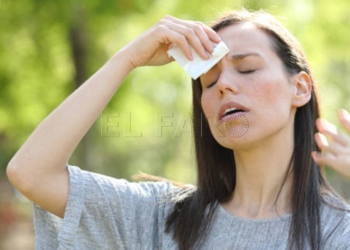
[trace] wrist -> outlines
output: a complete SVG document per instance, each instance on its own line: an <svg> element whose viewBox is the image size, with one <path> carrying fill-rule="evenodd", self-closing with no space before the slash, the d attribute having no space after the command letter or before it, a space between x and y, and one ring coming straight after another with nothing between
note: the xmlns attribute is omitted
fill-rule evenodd
<svg viewBox="0 0 350 250"><path fill-rule="evenodd" d="M118 51L118 52L114 54L113 58L119 58L116 60L122 60L123 64L125 64L125 66L130 72L136 68L140 67L138 66L141 66L134 62L135 60L134 61L135 55L134 57L132 49L129 48L129 46L126 46Z"/></svg>
<svg viewBox="0 0 350 250"><path fill-rule="evenodd" d="M130 52L129 52L125 47L121 49L114 54L111 59L114 64L116 64L128 73L129 73L137 67L137 66L132 63L131 56ZM118 69L120 69L119 67Z"/></svg>

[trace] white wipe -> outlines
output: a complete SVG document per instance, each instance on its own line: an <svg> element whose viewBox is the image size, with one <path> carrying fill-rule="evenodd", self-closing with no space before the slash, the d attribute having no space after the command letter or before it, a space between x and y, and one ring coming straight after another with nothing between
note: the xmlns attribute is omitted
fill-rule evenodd
<svg viewBox="0 0 350 250"><path fill-rule="evenodd" d="M229 51L229 50L223 41L219 42L221 43L216 44L213 52L211 57L207 60L203 59L191 48L193 59L192 61L187 59L183 51L177 46L172 47L167 51L168 55L172 57L188 72L191 77L195 80L201 75L207 72L225 56Z"/></svg>

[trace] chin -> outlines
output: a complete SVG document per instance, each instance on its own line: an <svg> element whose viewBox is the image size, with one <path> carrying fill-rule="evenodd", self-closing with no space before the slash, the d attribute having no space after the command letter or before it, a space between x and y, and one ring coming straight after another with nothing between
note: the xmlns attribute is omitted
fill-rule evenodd
<svg viewBox="0 0 350 250"><path fill-rule="evenodd" d="M249 138L250 136L251 138L251 132L249 128L249 124L248 119L241 115L241 119L237 119L227 120L221 123L219 127L217 127L220 133L213 134L217 142L221 145L227 148L230 148L238 144L246 143Z"/></svg>
<svg viewBox="0 0 350 250"><path fill-rule="evenodd" d="M246 151L250 149L251 149L254 144L254 140L252 140L251 136L247 133L244 135L239 137L235 137L227 135L225 137L215 138L216 141L223 147L233 150L241 150Z"/></svg>

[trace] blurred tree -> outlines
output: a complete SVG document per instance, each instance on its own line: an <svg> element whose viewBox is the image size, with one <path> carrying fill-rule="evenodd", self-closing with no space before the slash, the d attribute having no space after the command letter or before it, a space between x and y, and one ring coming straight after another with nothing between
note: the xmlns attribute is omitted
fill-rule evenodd
<svg viewBox="0 0 350 250"><path fill-rule="evenodd" d="M215 18L224 10L244 7L254 10L265 9L278 16L297 37L303 45L316 75L323 104L323 114L336 123L335 111L341 107L349 108L349 69L350 65L349 42L350 5L347 0L338 0L336 5L332 0L305 0L287 1L265 0L217 1L209 0L205 2L197 0L189 1L182 0L172 1L149 0L141 1L132 0L106 1L69 1L65 0L56 2L33 0L12 1L2 0L0 6L0 172L4 173L7 162L31 132L57 105L90 76L119 49L166 14L188 19L201 20L207 23ZM176 63L160 67L146 67L135 70L127 79L112 101L79 146L70 163L78 165L84 168L111 175L127 178L140 171L163 176L186 182L195 182L195 176L191 128L186 125L190 123L191 94L190 79ZM330 176L338 177L331 172Z"/></svg>

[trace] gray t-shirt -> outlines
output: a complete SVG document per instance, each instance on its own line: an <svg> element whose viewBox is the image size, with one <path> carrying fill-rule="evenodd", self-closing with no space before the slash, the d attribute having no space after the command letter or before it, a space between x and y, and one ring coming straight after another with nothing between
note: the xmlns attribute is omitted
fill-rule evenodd
<svg viewBox="0 0 350 250"><path fill-rule="evenodd" d="M133 183L82 170L76 167L69 166L70 188L68 202L65 215L63 220L49 213L38 206L34 205L34 212L36 240L36 249L43 250L57 249L62 250L107 250L111 249L148 250L174 250L179 248L170 235L164 232L166 218L175 204L164 197L179 190L170 184L162 182L153 182ZM287 249L289 227L292 215L286 215L272 219L256 220L240 218L228 213L223 207L219 205L212 224L209 234L201 248L206 250L245 249L253 250L270 249ZM343 250L350 249L350 213L337 210L323 204L321 210L322 234L326 240L322 244L324 250ZM329 198L332 203L341 204L334 198ZM330 237L326 236L338 225Z"/></svg>

